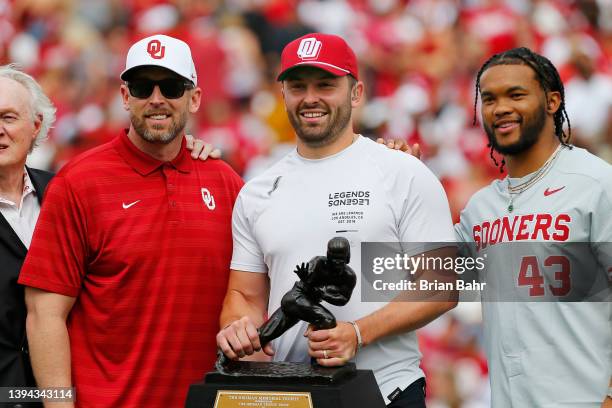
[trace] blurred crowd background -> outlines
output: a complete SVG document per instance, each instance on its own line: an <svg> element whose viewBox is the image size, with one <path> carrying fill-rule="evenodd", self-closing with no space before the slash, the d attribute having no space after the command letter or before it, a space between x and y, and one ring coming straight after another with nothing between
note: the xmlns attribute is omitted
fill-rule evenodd
<svg viewBox="0 0 612 408"><path fill-rule="evenodd" d="M366 84L367 101L358 111L355 128L365 136L401 139L423 146L423 159L442 181L448 195L455 221L470 195L502 173L493 165L479 121L473 126L475 72L490 55L516 46L527 46L547 56L558 68L566 87L567 110L572 124L572 142L612 162L612 0L223 0L178 0L167 2L151 0L0 0L0 64L16 63L37 78L58 109L58 119L48 139L31 154L30 165L55 170L81 152L111 139L129 122L119 95L120 76L130 44L152 33L166 33L190 43L204 96L203 106L190 123L188 132L221 148L225 159L248 180L291 149L295 137L286 117L276 77L280 52L286 43L308 32L320 31L342 35L358 54L361 78ZM428 401L431 408L488 407L487 369L481 345L480 310L478 304L465 304L420 332L425 368L428 375Z"/></svg>

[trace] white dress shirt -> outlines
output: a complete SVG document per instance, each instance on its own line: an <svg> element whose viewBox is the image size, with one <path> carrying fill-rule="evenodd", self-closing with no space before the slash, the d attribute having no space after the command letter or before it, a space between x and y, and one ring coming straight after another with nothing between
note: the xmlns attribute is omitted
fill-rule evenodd
<svg viewBox="0 0 612 408"><path fill-rule="evenodd" d="M0 195L0 212L8 222L12 228L16 233L24 245L29 248L34 230L40 211L40 205L37 198L37 193L26 170L24 168L24 187L20 203L18 204Z"/></svg>

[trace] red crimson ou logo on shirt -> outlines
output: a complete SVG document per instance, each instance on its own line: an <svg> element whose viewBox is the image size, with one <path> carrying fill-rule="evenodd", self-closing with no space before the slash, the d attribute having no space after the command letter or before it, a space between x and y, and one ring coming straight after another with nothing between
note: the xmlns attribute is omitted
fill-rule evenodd
<svg viewBox="0 0 612 408"><path fill-rule="evenodd" d="M162 46L160 41L158 40L152 40L148 43L147 47L147 51L153 59L161 59L164 57L165 53L165 46Z"/></svg>

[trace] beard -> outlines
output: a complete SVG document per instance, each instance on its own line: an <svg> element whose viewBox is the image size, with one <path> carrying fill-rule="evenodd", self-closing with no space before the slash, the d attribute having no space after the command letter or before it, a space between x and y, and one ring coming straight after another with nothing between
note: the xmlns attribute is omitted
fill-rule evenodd
<svg viewBox="0 0 612 408"><path fill-rule="evenodd" d="M326 105L321 103L309 105L304 104L298 107L295 112L289 112L288 118L299 139L307 145L311 147L320 147L328 145L338 139L342 132L348 125L350 121L352 109L350 101L350 93L346 102L333 111ZM303 123L299 111L308 108L321 108L326 111L328 120L326 125L322 125L313 126L307 123Z"/></svg>
<svg viewBox="0 0 612 408"><path fill-rule="evenodd" d="M150 127L146 124L146 120L145 116L150 115L155 113L149 112L141 116L137 116L130 112L130 120L137 134L147 142L159 144L168 144L174 140L177 136L177 135L183 131L186 125L188 117L187 116L187 111L179 112L179 116L177 120L173 118L167 131L164 132L163 127L164 126L154 125Z"/></svg>
<svg viewBox="0 0 612 408"><path fill-rule="evenodd" d="M521 122L519 130L521 131L519 140L514 143L507 145L500 145L495 136L495 133L493 128L484 123L483 126L489 141L494 150L501 154L510 156L517 155L530 149L539 139L541 133L545 125L546 113L544 105L540 105L532 119L525 121L524 117L521 117Z"/></svg>

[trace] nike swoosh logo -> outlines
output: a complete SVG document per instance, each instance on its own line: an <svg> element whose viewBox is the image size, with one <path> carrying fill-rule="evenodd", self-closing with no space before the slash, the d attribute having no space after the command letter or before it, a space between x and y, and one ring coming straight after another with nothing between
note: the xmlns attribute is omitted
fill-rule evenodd
<svg viewBox="0 0 612 408"><path fill-rule="evenodd" d="M562 187L557 189L551 190L548 187L544 192L544 196L549 196L559 191L560 191L566 187L564 186Z"/></svg>
<svg viewBox="0 0 612 408"><path fill-rule="evenodd" d="M125 203L122 204L123 208L123 209L127 209L131 207L141 201L142 200L138 200L129 204L125 204Z"/></svg>

